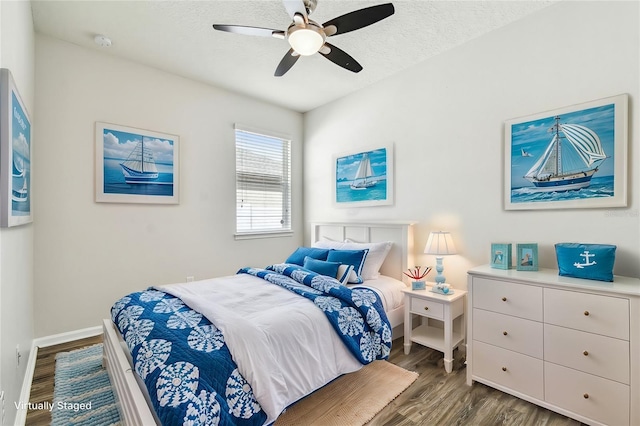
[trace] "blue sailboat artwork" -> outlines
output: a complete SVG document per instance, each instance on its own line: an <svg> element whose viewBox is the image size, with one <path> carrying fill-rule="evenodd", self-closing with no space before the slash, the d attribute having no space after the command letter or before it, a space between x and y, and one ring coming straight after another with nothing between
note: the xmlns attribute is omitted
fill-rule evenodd
<svg viewBox="0 0 640 426"><path fill-rule="evenodd" d="M103 135L104 190L104 194L121 194L163 196L173 196L174 173L173 156L174 145L172 140L159 138L110 128L104 128Z"/></svg>
<svg viewBox="0 0 640 426"><path fill-rule="evenodd" d="M336 163L336 202L341 203L346 203L362 201L384 201L388 199L387 182L387 148L382 148L376 150L349 155L337 158Z"/></svg>
<svg viewBox="0 0 640 426"><path fill-rule="evenodd" d="M613 125L614 105L606 106L553 116L512 126L512 155L511 203L555 201L603 197L612 197L614 190L614 171L613 167L614 145Z"/></svg>

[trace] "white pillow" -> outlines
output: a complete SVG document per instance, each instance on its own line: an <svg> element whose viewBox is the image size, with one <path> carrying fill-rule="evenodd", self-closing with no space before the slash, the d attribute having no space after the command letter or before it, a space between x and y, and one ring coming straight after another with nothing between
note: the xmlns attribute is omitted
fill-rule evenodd
<svg viewBox="0 0 640 426"><path fill-rule="evenodd" d="M321 240L312 244L312 247L341 250L357 250L370 249L365 261L361 275L364 280L375 279L380 276L379 272L380 268L394 243L390 241L374 243L359 243L347 238L344 242L334 241L323 237Z"/></svg>
<svg viewBox="0 0 640 426"><path fill-rule="evenodd" d="M353 265L347 265L343 264L339 266L336 278L339 281L344 285L347 285L348 282L354 269Z"/></svg>

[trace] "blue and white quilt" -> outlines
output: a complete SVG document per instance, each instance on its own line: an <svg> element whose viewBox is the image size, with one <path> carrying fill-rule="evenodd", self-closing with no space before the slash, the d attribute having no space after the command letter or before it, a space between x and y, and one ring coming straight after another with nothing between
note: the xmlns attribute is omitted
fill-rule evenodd
<svg viewBox="0 0 640 426"><path fill-rule="evenodd" d="M294 265L282 264L262 269L244 268L235 276L160 287L128 295L115 303L112 309L112 319L119 329L131 351L135 370L145 382L155 411L163 425L261 425L273 422L287 406L341 374L352 371L373 360L387 358L391 347L391 329L376 293L366 289L348 289L333 279L316 274Z"/></svg>

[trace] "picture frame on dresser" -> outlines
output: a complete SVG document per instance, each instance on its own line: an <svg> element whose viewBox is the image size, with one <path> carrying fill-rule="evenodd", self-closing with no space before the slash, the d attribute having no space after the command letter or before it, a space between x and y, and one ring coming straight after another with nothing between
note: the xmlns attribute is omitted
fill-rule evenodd
<svg viewBox="0 0 640 426"><path fill-rule="evenodd" d="M516 246L516 269L520 271L538 271L538 245L535 243L518 243Z"/></svg>
<svg viewBox="0 0 640 426"><path fill-rule="evenodd" d="M497 269L511 269L512 265L512 245L509 243L492 243L491 248L490 267Z"/></svg>

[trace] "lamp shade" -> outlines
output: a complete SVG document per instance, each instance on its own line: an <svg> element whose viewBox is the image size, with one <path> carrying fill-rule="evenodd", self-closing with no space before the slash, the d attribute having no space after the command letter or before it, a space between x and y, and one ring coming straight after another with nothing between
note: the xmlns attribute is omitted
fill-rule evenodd
<svg viewBox="0 0 640 426"><path fill-rule="evenodd" d="M456 254L456 250L450 233L441 231L435 231L430 233L424 251L425 254L435 255L439 256L450 255Z"/></svg>

